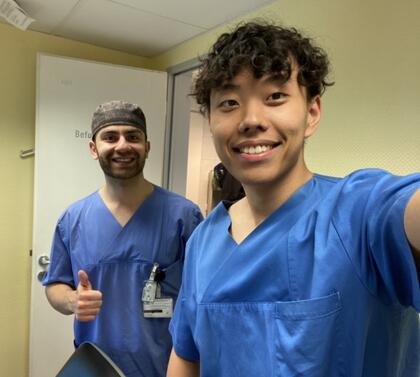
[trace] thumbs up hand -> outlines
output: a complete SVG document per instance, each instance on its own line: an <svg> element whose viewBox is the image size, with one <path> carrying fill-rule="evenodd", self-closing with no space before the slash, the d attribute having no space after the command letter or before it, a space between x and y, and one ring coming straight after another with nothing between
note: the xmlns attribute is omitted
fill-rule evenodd
<svg viewBox="0 0 420 377"><path fill-rule="evenodd" d="M76 292L76 299L73 305L73 311L75 315L77 320L85 322L92 321L95 319L99 312L102 304L102 294L99 290L94 290L89 280L88 274L85 271L81 270L78 273L80 281L77 287Z"/></svg>

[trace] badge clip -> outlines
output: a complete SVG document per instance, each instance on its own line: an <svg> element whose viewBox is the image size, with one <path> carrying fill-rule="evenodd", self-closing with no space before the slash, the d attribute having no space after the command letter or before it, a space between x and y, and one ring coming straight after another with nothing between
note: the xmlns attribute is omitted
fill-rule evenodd
<svg viewBox="0 0 420 377"><path fill-rule="evenodd" d="M159 270L159 264L154 262L149 278L145 283L142 294L143 312L145 318L171 318L173 310L173 299L170 297L161 297L161 287L159 283L165 278L163 271Z"/></svg>

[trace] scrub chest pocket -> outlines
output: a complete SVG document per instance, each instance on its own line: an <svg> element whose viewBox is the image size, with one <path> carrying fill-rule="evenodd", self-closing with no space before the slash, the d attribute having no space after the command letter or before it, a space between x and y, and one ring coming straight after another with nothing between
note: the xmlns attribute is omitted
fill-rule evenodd
<svg viewBox="0 0 420 377"><path fill-rule="evenodd" d="M339 353L340 335L341 326L339 325L341 306L339 293L335 292L331 295L319 298L292 302L277 302L274 306L275 327L274 331L275 355L275 370L273 375L277 377L284 376L292 377L296 376L323 377L331 375L331 363L339 363L339 357L331 361L331 355ZM335 366L334 371L339 370Z"/></svg>
<svg viewBox="0 0 420 377"><path fill-rule="evenodd" d="M209 362L205 370L212 370L219 377L271 377L323 377L331 375L331 367L337 372L337 366L342 356L340 350L340 318L341 304L339 292L335 292L327 296L308 300L284 302L214 303L203 303L199 305L198 316L198 323L208 323L195 329L201 335L194 338L206 343L206 345L197 344L201 359ZM203 354L203 350L212 350L208 355ZM219 342L222 335L224 342ZM251 355L248 350L255 350Z"/></svg>

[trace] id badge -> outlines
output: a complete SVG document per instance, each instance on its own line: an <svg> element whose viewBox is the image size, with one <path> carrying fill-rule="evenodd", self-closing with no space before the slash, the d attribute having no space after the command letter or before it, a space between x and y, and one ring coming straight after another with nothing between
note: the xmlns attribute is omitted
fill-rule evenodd
<svg viewBox="0 0 420 377"><path fill-rule="evenodd" d="M143 301L143 313L145 318L171 318L173 311L173 299L169 297L167 298L156 298L155 300L147 302Z"/></svg>
<svg viewBox="0 0 420 377"><path fill-rule="evenodd" d="M163 274L159 274L159 263L154 263L148 280L145 283L142 294L143 310L143 314L145 318L171 318L173 310L173 299L170 297L161 297L161 287L158 281L161 281L161 279L157 278Z"/></svg>

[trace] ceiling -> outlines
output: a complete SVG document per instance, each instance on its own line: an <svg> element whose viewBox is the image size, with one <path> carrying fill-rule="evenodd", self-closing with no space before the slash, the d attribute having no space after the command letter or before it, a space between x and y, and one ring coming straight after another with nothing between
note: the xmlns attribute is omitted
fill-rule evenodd
<svg viewBox="0 0 420 377"><path fill-rule="evenodd" d="M28 15L36 20L27 29L66 38L146 57L151 57L162 53L187 40L227 22L235 19L273 2L273 0L133 0L15 0L18 4Z"/></svg>

